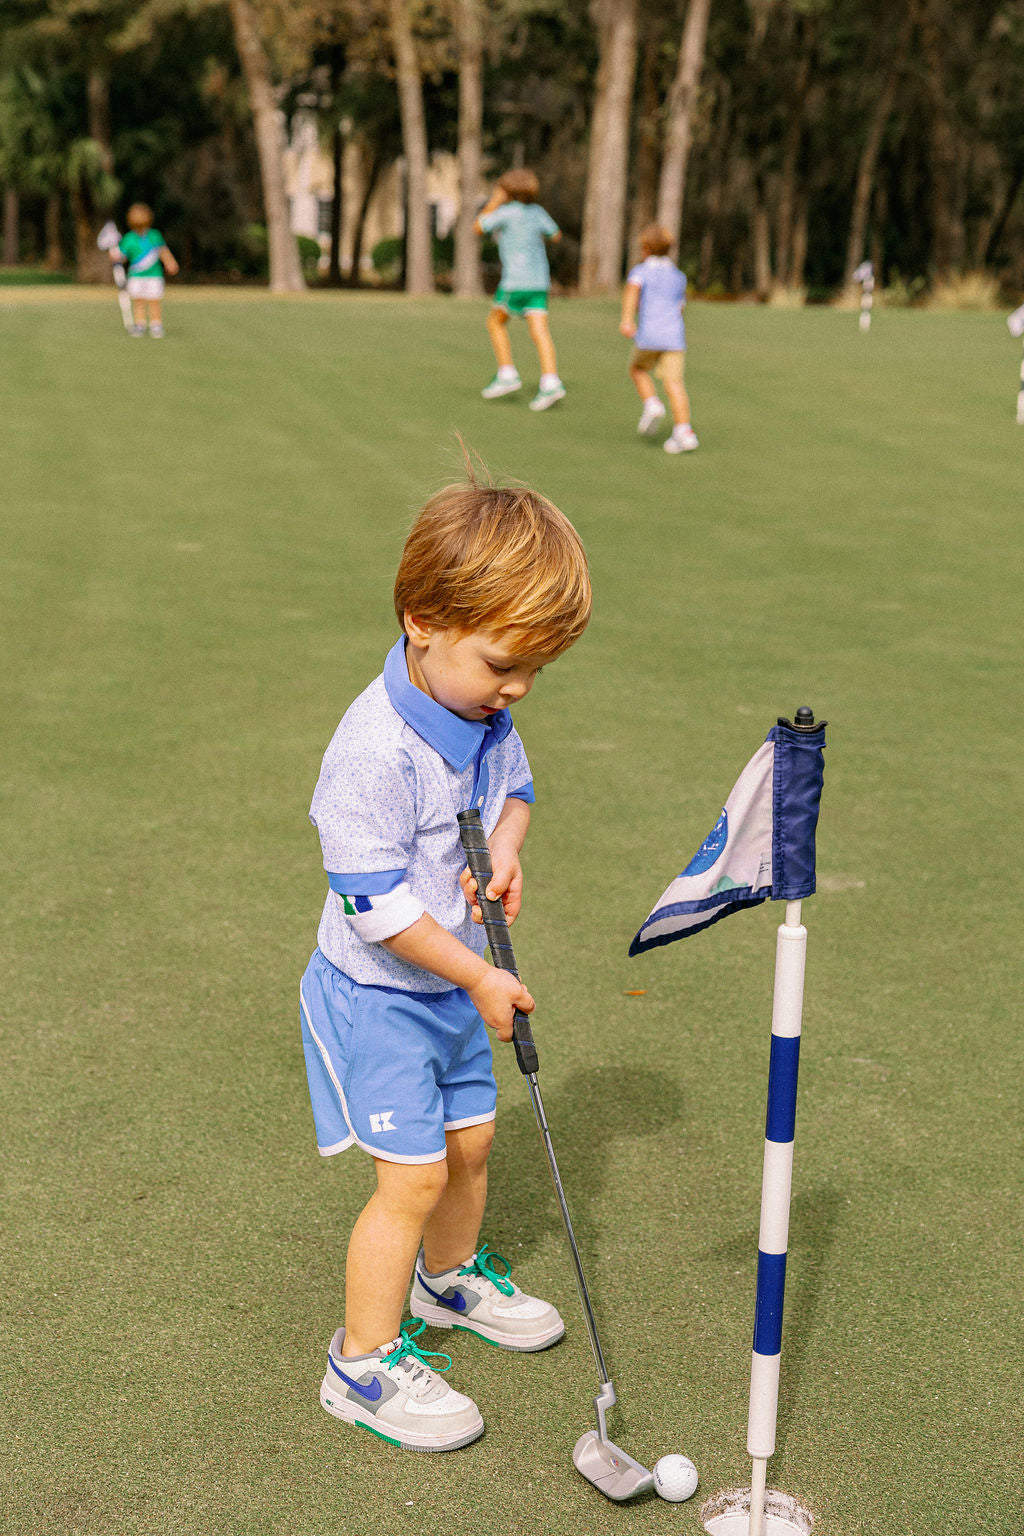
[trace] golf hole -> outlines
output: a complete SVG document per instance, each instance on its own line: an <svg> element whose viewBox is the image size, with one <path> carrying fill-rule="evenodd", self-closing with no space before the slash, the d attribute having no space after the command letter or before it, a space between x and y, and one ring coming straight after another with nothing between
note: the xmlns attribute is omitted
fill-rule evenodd
<svg viewBox="0 0 1024 1536"><path fill-rule="evenodd" d="M748 1536L750 1511L750 1487L722 1491L706 1501L699 1513L708 1536ZM768 1489L765 1502L766 1512L763 1528L764 1536L810 1536L814 1516L789 1495Z"/></svg>

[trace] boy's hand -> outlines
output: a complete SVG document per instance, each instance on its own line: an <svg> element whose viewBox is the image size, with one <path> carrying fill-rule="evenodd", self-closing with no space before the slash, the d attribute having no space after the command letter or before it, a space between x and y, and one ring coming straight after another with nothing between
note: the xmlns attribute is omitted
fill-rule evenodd
<svg viewBox="0 0 1024 1536"><path fill-rule="evenodd" d="M624 336L631 339L635 336L637 327L635 323L624 320L620 322L619 329L620 333Z"/></svg>
<svg viewBox="0 0 1024 1536"><path fill-rule="evenodd" d="M534 999L522 983L509 972L486 965L478 983L466 989L468 996L487 1026L495 1030L499 1039L508 1043L513 1037L513 1018L516 1008L528 1014L535 1009Z"/></svg>
<svg viewBox="0 0 1024 1536"><path fill-rule="evenodd" d="M522 904L523 874L517 847L493 837L490 846L492 876L485 893L488 900L501 899L507 922L511 925L519 914ZM467 867L460 876L460 884L467 901L471 904L473 922L482 923L483 917L481 908L475 900L477 893L477 882Z"/></svg>

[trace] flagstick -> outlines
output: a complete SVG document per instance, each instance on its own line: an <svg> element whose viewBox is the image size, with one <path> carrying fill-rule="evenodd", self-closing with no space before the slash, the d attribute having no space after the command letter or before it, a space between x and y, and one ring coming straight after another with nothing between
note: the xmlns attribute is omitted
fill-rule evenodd
<svg viewBox="0 0 1024 1536"><path fill-rule="evenodd" d="M863 332L870 330L872 312L874 279L873 273L869 273L863 280L861 303L861 311L859 317L859 329Z"/></svg>
<svg viewBox="0 0 1024 1536"><path fill-rule="evenodd" d="M1016 419L1016 424L1020 425L1024 425L1024 353L1022 353L1022 358L1020 376L1020 384L1017 398Z"/></svg>
<svg viewBox="0 0 1024 1536"><path fill-rule="evenodd" d="M801 901L787 901L784 923L778 928L761 1205L753 1351L748 1418L747 1450L752 1459L752 1481L748 1536L764 1536L767 1461L775 1451L786 1259L790 1208L797 1083L807 931L801 922Z"/></svg>

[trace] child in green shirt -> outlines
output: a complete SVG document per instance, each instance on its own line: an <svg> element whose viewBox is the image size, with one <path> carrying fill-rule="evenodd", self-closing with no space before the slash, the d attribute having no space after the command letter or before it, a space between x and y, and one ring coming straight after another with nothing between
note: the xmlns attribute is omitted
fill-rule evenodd
<svg viewBox="0 0 1024 1536"><path fill-rule="evenodd" d="M551 215L535 201L540 188L536 174L526 169L506 171L499 179L485 207L481 210L474 227L479 234L495 234L503 269L487 324L498 367L495 377L482 392L484 399L494 399L519 390L523 384L514 365L508 331L509 315L514 314L524 317L542 368L539 389L529 408L544 411L565 397L566 392L557 370L556 355L548 324L548 296L550 277L545 240L558 241L562 235Z"/></svg>
<svg viewBox="0 0 1024 1536"><path fill-rule="evenodd" d="M129 208L127 216L129 232L122 236L117 247L109 252L112 262L127 262L127 291L132 303L133 321L131 335L140 337L146 333L147 311L150 335L156 339L163 338L162 303L165 270L171 277L178 273L179 265L167 246L161 233L153 228L153 212L145 203L136 203Z"/></svg>

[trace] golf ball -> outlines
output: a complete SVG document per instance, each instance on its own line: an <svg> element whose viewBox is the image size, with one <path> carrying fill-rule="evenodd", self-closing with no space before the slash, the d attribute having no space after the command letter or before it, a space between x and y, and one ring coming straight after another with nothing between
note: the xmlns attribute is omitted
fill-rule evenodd
<svg viewBox="0 0 1024 1536"><path fill-rule="evenodd" d="M653 1469L655 1490L661 1498L671 1502L681 1502L690 1498L696 1490L698 1483L698 1473L696 1467L686 1456L679 1454L668 1454L659 1459Z"/></svg>

